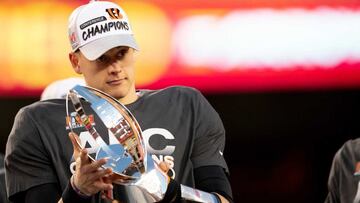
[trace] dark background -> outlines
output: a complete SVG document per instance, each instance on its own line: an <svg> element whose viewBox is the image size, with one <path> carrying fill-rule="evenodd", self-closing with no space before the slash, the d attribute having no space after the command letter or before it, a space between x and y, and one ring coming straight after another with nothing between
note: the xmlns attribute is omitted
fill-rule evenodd
<svg viewBox="0 0 360 203"><path fill-rule="evenodd" d="M269 202L278 203L314 203L323 202L327 192L326 184L333 156L346 140L357 138L360 134L359 116L360 112L360 87L359 89L278 92L223 94L204 94L221 116L227 132L225 156L230 169L233 192L236 202L257 203ZM38 100L38 98L0 98L1 116L0 152L4 154L7 137L11 129L14 117L19 108Z"/></svg>

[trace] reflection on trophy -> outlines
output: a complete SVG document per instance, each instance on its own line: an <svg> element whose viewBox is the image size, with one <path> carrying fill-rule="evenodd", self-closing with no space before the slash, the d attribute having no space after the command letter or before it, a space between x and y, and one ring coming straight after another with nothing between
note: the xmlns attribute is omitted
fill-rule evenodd
<svg viewBox="0 0 360 203"><path fill-rule="evenodd" d="M112 179L114 183L133 187L134 186L141 190L148 198L145 198L154 202L160 201L166 198L180 198L193 201L213 203L218 202L217 197L213 194L201 191L185 186L178 184L167 175L154 161L146 150L142 136L142 131L137 121L128 109L114 98L107 94L94 88L77 85L68 92L67 99L70 100L85 127L94 139L98 145L99 149L95 156L90 156L90 160L96 160L108 157L108 162L102 167L106 168L111 167L114 173ZM83 107L84 102L89 103L91 108L106 127L114 136L119 144L108 145L102 138L91 122ZM69 116L69 108L67 105L67 113ZM78 145L81 149L81 143L77 142Z"/></svg>

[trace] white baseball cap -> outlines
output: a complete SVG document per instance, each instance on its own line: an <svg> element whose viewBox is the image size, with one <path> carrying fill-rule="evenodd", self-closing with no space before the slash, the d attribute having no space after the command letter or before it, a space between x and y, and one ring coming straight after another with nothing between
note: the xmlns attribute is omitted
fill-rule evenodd
<svg viewBox="0 0 360 203"><path fill-rule="evenodd" d="M134 38L132 30L127 16L123 9L114 3L105 1L91 1L87 4L79 7L73 11L69 18L69 23L68 27L69 31L69 38L73 51L80 50L88 60L95 60L107 51L115 47L122 46L127 46L139 50L138 46Z"/></svg>

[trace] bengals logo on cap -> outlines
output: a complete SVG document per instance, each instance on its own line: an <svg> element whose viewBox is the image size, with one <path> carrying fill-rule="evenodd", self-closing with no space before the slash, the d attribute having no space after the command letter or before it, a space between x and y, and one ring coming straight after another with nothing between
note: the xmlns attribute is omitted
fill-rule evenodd
<svg viewBox="0 0 360 203"><path fill-rule="evenodd" d="M121 19L123 18L122 14L121 14L119 9L117 8L109 8L107 9L106 10L106 11L109 15L111 19Z"/></svg>

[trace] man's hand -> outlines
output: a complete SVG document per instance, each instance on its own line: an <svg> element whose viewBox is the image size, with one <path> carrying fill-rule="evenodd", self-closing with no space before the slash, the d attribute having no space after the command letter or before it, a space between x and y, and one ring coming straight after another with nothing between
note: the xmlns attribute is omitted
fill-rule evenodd
<svg viewBox="0 0 360 203"><path fill-rule="evenodd" d="M215 193L219 198L221 201L221 203L229 203L229 202L226 198L221 195L217 193Z"/></svg>
<svg viewBox="0 0 360 203"><path fill-rule="evenodd" d="M107 190L112 190L113 186L111 182L104 181L112 172L111 168L104 169L100 167L107 162L106 158L94 161L91 161L89 157L86 149L80 149L78 137L75 133L70 132L69 136L72 142L74 149L74 157L76 161L76 167L72 182L74 189L83 194L89 196L96 194L100 191Z"/></svg>

